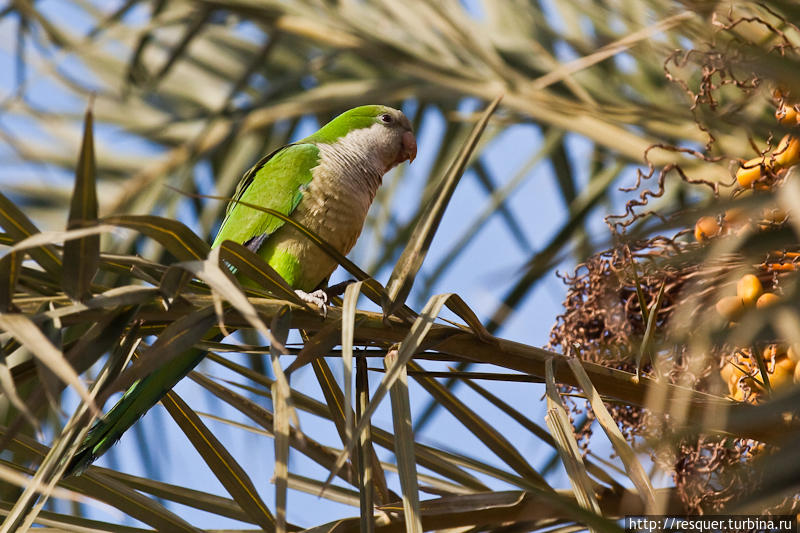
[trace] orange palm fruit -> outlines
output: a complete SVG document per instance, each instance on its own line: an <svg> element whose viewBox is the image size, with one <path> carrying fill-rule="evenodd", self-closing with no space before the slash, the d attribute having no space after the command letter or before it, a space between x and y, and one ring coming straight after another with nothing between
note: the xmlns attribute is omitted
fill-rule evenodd
<svg viewBox="0 0 800 533"><path fill-rule="evenodd" d="M788 272L797 270L794 263L767 263L767 269L771 271Z"/></svg>
<svg viewBox="0 0 800 533"><path fill-rule="evenodd" d="M725 234L731 231L735 232L743 228L749 224L750 218L747 211L741 208L731 208L726 210L723 217L721 233Z"/></svg>
<svg viewBox="0 0 800 533"><path fill-rule="evenodd" d="M793 375L793 381L796 383L800 383L800 364L799 364L795 366L795 367Z"/></svg>
<svg viewBox="0 0 800 533"><path fill-rule="evenodd" d="M759 296L756 302L756 308L761 309L768 307L777 303L781 299L775 294L770 292L766 292Z"/></svg>
<svg viewBox="0 0 800 533"><path fill-rule="evenodd" d="M757 298L756 302L756 307L759 309L763 309L770 306L775 304L781 301L781 297L773 292L766 292Z"/></svg>
<svg viewBox="0 0 800 533"><path fill-rule="evenodd" d="M747 211L742 208L731 208L726 210L724 214L724 224L731 224L735 225L739 223L747 221ZM738 197L745 197L744 193Z"/></svg>
<svg viewBox="0 0 800 533"><path fill-rule="evenodd" d="M731 381L737 371L736 367L734 366L732 362L728 361L723 366L720 370L720 375L724 382L730 386Z"/></svg>
<svg viewBox="0 0 800 533"><path fill-rule="evenodd" d="M742 164L740 169L736 173L736 178L740 186L746 188L751 186L756 181L766 173L767 165L764 155L750 160Z"/></svg>
<svg viewBox="0 0 800 533"><path fill-rule="evenodd" d="M731 395L734 400L738 402L743 402L745 399L744 392L741 388L737 388Z"/></svg>
<svg viewBox="0 0 800 533"><path fill-rule="evenodd" d="M798 115L797 111L794 106L785 104L783 104L775 110L775 115L777 119L781 124L789 126L794 126L797 122Z"/></svg>
<svg viewBox="0 0 800 533"><path fill-rule="evenodd" d="M770 384L772 388L778 389L792 383L795 372L796 363L787 357L780 357L776 362L773 371L769 376Z"/></svg>
<svg viewBox="0 0 800 533"><path fill-rule="evenodd" d="M730 394L733 395L739 387L740 380L744 379L748 380L752 372L748 365L732 361L727 364L726 375L728 376L726 382L728 386Z"/></svg>
<svg viewBox="0 0 800 533"><path fill-rule="evenodd" d="M788 347L787 352L787 357L796 363L800 362L800 344L793 344Z"/></svg>
<svg viewBox="0 0 800 533"><path fill-rule="evenodd" d="M694 234L697 241L700 242L704 241L717 235L721 232L722 228L716 218L711 216L704 216L699 218L695 225Z"/></svg>
<svg viewBox="0 0 800 533"><path fill-rule="evenodd" d="M737 296L727 296L720 299L715 306L718 313L724 318L728 320L736 320L741 315L744 310L744 302Z"/></svg>
<svg viewBox="0 0 800 533"><path fill-rule="evenodd" d="M773 154L774 160L776 165L782 168L787 168L794 165L800 161L800 139L799 139L787 134L780 142Z"/></svg>
<svg viewBox="0 0 800 533"><path fill-rule="evenodd" d="M775 370L787 370L793 372L796 365L796 362L792 360L788 357L786 353L779 353L778 357L775 363Z"/></svg>
<svg viewBox="0 0 800 533"><path fill-rule="evenodd" d="M762 355L765 361L776 360L781 357L785 355L786 351L785 346L780 344L774 344L774 343L766 346L763 351Z"/></svg>
<svg viewBox="0 0 800 533"><path fill-rule="evenodd" d="M758 277L752 274L746 274L741 278L737 284L737 297L742 300L744 305L753 305L763 292L763 287Z"/></svg>

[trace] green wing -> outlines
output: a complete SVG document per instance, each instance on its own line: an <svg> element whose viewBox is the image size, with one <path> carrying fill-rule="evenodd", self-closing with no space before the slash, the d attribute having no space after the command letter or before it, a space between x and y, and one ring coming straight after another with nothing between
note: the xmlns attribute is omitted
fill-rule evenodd
<svg viewBox="0 0 800 533"><path fill-rule="evenodd" d="M102 418L96 421L86 439L67 467L66 475L79 474L97 457L105 453L136 420L156 403L206 356L206 351L193 348L173 359L153 373L132 385L116 405ZM234 199L276 210L287 215L291 214L300 201L304 190L312 178L312 169L318 164L319 152L314 144L303 143L284 147L265 157L246 173L236 191ZM232 201L227 208L226 216L212 246L216 246L228 239L258 248L269 235L283 225L283 221L266 213ZM221 340L223 335L216 335L211 340Z"/></svg>
<svg viewBox="0 0 800 533"><path fill-rule="evenodd" d="M302 198L303 192L312 178L312 169L319 164L319 150L314 144L304 143L286 146L266 156L246 173L237 187L234 197L227 207L226 214L212 246L216 247L226 240L231 240L245 245L256 251L267 237L284 224L282 220L262 211L243 205L242 202L276 210L288 216L293 212Z"/></svg>

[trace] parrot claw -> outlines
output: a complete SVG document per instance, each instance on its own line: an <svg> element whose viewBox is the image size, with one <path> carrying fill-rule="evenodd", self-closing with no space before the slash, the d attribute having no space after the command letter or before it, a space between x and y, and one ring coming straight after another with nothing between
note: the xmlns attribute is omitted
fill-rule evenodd
<svg viewBox="0 0 800 533"><path fill-rule="evenodd" d="M295 290L295 292L302 301L313 304L319 307L324 319L327 314L328 295L324 290L320 289L310 293L300 290Z"/></svg>

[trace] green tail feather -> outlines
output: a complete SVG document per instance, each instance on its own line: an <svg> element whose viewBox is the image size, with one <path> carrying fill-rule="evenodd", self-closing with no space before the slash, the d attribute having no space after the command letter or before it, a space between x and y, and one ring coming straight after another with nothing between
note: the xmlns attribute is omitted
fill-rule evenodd
<svg viewBox="0 0 800 533"><path fill-rule="evenodd" d="M94 460L110 449L135 422L152 407L205 357L207 351L191 348L148 376L134 383L108 413L94 423L82 445L68 464L64 477L83 473Z"/></svg>

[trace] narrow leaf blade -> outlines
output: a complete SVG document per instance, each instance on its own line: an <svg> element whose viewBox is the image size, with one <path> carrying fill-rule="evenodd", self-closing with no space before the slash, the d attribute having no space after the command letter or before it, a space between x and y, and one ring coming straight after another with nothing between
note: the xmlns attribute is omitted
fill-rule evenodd
<svg viewBox="0 0 800 533"><path fill-rule="evenodd" d="M67 226L68 230L83 228L96 224L98 208L95 179L95 160L93 130L93 118L91 104L85 115L84 134L76 171L74 187ZM83 301L91 296L91 285L99 264L100 240L99 233L65 241L64 246L64 263L62 283L65 292L74 300Z"/></svg>

